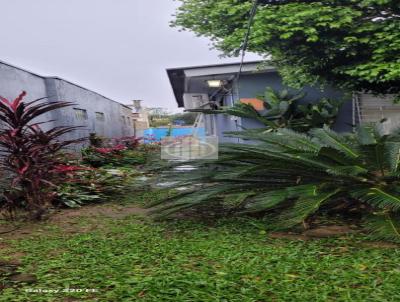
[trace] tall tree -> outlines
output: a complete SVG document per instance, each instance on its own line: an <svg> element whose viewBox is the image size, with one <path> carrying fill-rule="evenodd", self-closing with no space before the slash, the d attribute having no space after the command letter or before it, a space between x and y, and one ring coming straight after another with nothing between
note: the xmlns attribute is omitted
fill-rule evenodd
<svg viewBox="0 0 400 302"><path fill-rule="evenodd" d="M317 2L307 3L297 2L279 5L260 5L254 20L249 42L248 50L267 56L278 69L286 83L297 88L306 84L325 83L333 84L349 90L366 91L378 94L390 93L400 95L400 0L322 0ZM198 35L211 38L215 47L228 56L236 55L245 34L253 0L178 0L183 3L177 10L176 17L172 25L184 30L191 30Z"/></svg>

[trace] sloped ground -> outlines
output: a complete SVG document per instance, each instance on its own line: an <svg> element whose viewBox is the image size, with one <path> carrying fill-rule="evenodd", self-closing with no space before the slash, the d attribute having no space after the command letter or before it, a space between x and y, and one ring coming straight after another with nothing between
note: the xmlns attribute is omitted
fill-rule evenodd
<svg viewBox="0 0 400 302"><path fill-rule="evenodd" d="M130 205L107 204L60 212L53 216L48 222L24 226L16 232L1 235L0 273L3 286L0 301L117 301L161 301L230 301L385 301L399 301L400 270L398 264L400 252L395 245L370 242L366 244L360 235L345 235L335 239L301 240L265 233L258 221L251 219L238 219L222 220L212 225L188 221L156 223L146 218L146 210Z"/></svg>

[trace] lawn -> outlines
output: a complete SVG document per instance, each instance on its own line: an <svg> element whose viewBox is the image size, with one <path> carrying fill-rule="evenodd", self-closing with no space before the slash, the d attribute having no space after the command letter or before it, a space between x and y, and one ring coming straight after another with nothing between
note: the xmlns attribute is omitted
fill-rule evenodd
<svg viewBox="0 0 400 302"><path fill-rule="evenodd" d="M400 269L398 263L400 250L392 248L380 248L363 246L361 237L346 237L342 238L304 241L279 239L270 239L257 220L240 218L225 220L210 224L191 221L155 222L139 214L107 215L107 205L101 205L97 215L92 216L87 209L85 214L74 217L64 224L39 224L30 234L22 235L16 240L3 238L2 243L9 246L1 251L3 261L11 259L6 255L24 253L19 271L36 275L37 281L32 284L17 283L3 290L0 301L152 301L247 301L399 301ZM34 291L60 289L59 293L29 292ZM84 289L89 292L73 292Z"/></svg>

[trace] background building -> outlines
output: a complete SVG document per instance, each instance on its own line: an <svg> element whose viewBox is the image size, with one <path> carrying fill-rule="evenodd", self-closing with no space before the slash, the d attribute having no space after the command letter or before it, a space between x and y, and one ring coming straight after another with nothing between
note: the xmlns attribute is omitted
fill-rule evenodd
<svg viewBox="0 0 400 302"><path fill-rule="evenodd" d="M133 114L132 112L134 126L135 130L135 135L138 137L143 137L144 135L144 131L150 127L149 114L147 108L142 107L142 100L133 100L133 105L128 106L133 108Z"/></svg>
<svg viewBox="0 0 400 302"><path fill-rule="evenodd" d="M239 63L187 67L166 69L178 106L187 109L203 108L213 104L219 106L230 106L239 101L251 102L264 93L268 86L279 92L284 89L294 92L297 90L290 89L284 85L280 76L273 66L267 66L261 61L243 63L241 74L238 80ZM392 128L399 125L400 105L394 104L390 97L384 99L379 97L360 93L346 96L341 90L333 87L325 87L322 91L320 88L307 86L301 90L306 93L304 101L312 103L325 98L344 101L333 127L338 132L352 131L354 125L364 122L376 122L385 119L388 127ZM235 139L224 137L223 133L229 131L237 131L244 128L250 129L263 126L257 121L250 119L221 115L208 115L204 116L203 126L205 126L207 135L217 135L221 142L238 141Z"/></svg>

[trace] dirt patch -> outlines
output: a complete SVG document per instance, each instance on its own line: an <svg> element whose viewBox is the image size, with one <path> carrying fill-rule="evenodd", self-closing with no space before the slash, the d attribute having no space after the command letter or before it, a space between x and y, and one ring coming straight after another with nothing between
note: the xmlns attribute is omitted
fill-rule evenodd
<svg viewBox="0 0 400 302"><path fill-rule="evenodd" d="M13 282L19 282L32 283L36 282L36 276L17 272L18 269L21 264L20 260L18 259L11 259L13 260L1 261L0 262L0 279L6 280L6 282L4 282L4 281L0 283L0 291L5 288L12 286ZM16 257L16 255L12 256Z"/></svg>
<svg viewBox="0 0 400 302"><path fill-rule="evenodd" d="M4 235L5 234L11 233L17 230L18 230L19 227L10 227L2 225L1 227L0 225L0 236Z"/></svg>
<svg viewBox="0 0 400 302"><path fill-rule="evenodd" d="M33 283L37 282L37 277L34 275L33 274L19 273L20 274L16 274L9 277L9 280L15 282L21 282L30 284Z"/></svg>
<svg viewBox="0 0 400 302"><path fill-rule="evenodd" d="M361 246L365 247L376 248L383 249L381 248L389 249L396 248L400 248L400 245L398 244L393 243L389 242L379 241L371 241L369 242L361 242Z"/></svg>
<svg viewBox="0 0 400 302"><path fill-rule="evenodd" d="M3 250L9 248L9 245L4 242L0 242L0 250Z"/></svg>
<svg viewBox="0 0 400 302"><path fill-rule="evenodd" d="M50 217L49 222L60 222L67 220L71 218L84 217L94 217L103 216L111 218L123 218L130 215L147 215L148 210L142 208L136 207L127 207L116 205L105 204L103 205L85 206L85 207L74 209L69 209L61 210L55 214Z"/></svg>
<svg viewBox="0 0 400 302"><path fill-rule="evenodd" d="M148 210L137 207L126 207L115 204L102 204L100 205L90 205L79 208L58 210L58 211L49 216L48 220L41 222L27 222L12 231L0 235L1 239L18 239L36 236L42 236L50 231L45 229L53 227L62 229L63 234L69 234L89 232L101 228L101 222L100 218L106 218L121 219L131 215L145 216L148 212ZM80 218L93 218L93 222L86 226L82 224ZM10 227L4 226L4 230L10 230ZM0 233L2 230L3 226L0 226Z"/></svg>
<svg viewBox="0 0 400 302"><path fill-rule="evenodd" d="M353 230L349 227L345 225L331 225L329 226L322 226L312 229L308 230L304 232L303 233L304 236L315 238L324 238L329 237L340 236L352 233L354 233L354 230Z"/></svg>
<svg viewBox="0 0 400 302"><path fill-rule="evenodd" d="M279 232L273 232L268 234L269 237L275 239L280 239L301 240L307 240L320 238L324 238L340 236L350 234L356 231L345 225L331 225L329 226L322 226L312 229L307 230L301 233Z"/></svg>
<svg viewBox="0 0 400 302"><path fill-rule="evenodd" d="M7 274L11 274L15 272L17 269L19 265L19 263L15 263L11 261L0 261L0 277Z"/></svg>
<svg viewBox="0 0 400 302"><path fill-rule="evenodd" d="M314 240L321 238L325 238L341 236L355 233L360 230L344 225L333 225L329 226L322 226L299 233L281 232L272 232L268 234L268 237L274 239L303 240L301 241ZM392 242L380 241L364 241L359 243L359 246L367 248L388 249L396 249L400 248L400 244L397 244ZM343 247L345 248L341 248L341 252L347 252L347 247Z"/></svg>
<svg viewBox="0 0 400 302"><path fill-rule="evenodd" d="M300 240L305 241L310 239L309 237L299 234L292 233L278 232L272 232L268 234L268 237L274 239L281 239L296 240Z"/></svg>

